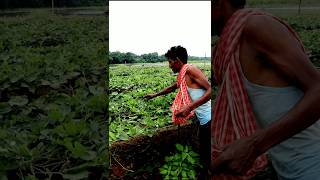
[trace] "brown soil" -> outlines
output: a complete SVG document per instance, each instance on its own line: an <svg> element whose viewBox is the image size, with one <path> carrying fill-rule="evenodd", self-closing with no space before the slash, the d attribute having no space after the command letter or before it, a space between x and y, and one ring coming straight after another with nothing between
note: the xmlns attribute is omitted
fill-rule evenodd
<svg viewBox="0 0 320 180"><path fill-rule="evenodd" d="M170 155L170 152L175 152L175 143L187 144L192 146L194 151L198 152L197 126L194 124L187 124L181 126L179 131L177 126L172 126L164 128L155 133L152 137L146 136L139 136L132 138L127 141L118 141L113 143L110 147L110 174L109 179L116 179L131 180L135 179L139 180L148 179L162 179L158 169L164 162L164 157ZM277 180L276 175L271 165L263 172L257 175L253 180Z"/></svg>
<svg viewBox="0 0 320 180"><path fill-rule="evenodd" d="M152 137L146 136L138 136L131 139L127 141L119 141L112 144L110 148L111 159L110 172L110 179L137 179L130 175L139 174L139 178L146 179L151 178L150 173L140 172L141 171L148 171L148 164L149 168L155 164L163 161L164 157L168 155L175 150L175 144L178 143L184 144L188 144L194 147L195 152L198 146L196 138L197 136L197 128L195 124L186 124L178 128L178 126L172 126L162 129L155 133ZM149 171L153 171L151 168Z"/></svg>

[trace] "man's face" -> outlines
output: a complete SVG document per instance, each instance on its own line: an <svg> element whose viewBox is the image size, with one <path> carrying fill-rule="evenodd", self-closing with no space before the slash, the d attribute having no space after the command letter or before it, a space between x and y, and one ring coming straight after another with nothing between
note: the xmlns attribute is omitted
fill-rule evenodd
<svg viewBox="0 0 320 180"><path fill-rule="evenodd" d="M218 36L220 35L223 28L223 18L222 13L223 15L222 2L224 0L212 0L211 3L211 17L212 21L211 25L212 33L213 36L218 35Z"/></svg>
<svg viewBox="0 0 320 180"><path fill-rule="evenodd" d="M175 74L176 73L179 72L178 65L177 61L178 63L178 60L176 60L168 59L169 66L172 70Z"/></svg>

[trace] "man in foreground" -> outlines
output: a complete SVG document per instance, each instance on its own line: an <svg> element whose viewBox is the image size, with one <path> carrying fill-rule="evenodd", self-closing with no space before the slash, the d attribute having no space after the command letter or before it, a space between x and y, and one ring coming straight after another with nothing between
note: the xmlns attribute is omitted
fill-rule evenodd
<svg viewBox="0 0 320 180"><path fill-rule="evenodd" d="M212 125L212 162L211 173L213 173L212 179L248 179L264 168L267 161L263 154L267 151L280 180L320 180L320 120L320 111L319 107L320 97L320 74L309 60L302 44L295 32L279 19L261 12L243 9L246 0L212 0L212 26L213 34L220 36L213 53L212 65L214 74L214 78L220 89L214 109Z"/></svg>
<svg viewBox="0 0 320 180"><path fill-rule="evenodd" d="M177 77L177 81L170 86L166 88L160 92L154 94L146 95L145 98L150 99L158 96L167 94L172 92L177 89L180 89L173 103L172 107L173 115L172 119L174 124L180 124L185 122L193 115L194 111L200 124L199 128L200 148L200 156L203 161L204 166L203 170L202 175L207 171L210 165L210 150L211 146L210 142L211 134L210 136L211 124L211 86L208 80L205 76L203 72L197 67L193 65L187 63L188 55L186 49L180 46L175 46L170 49L165 55L169 62L169 66L175 74L179 72Z"/></svg>

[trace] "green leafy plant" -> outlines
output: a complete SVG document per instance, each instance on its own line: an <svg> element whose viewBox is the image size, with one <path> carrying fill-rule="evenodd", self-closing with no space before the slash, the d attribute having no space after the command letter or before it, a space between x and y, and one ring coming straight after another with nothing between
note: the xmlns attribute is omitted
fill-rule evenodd
<svg viewBox="0 0 320 180"><path fill-rule="evenodd" d="M191 147L189 146L183 146L180 144L175 144L177 151L174 155L166 157L165 158L166 165L165 163L159 170L164 179L192 179L196 179L196 169L203 166L199 163L199 155L193 151Z"/></svg>
<svg viewBox="0 0 320 180"><path fill-rule="evenodd" d="M172 124L170 106L175 97L175 92L168 95L159 97L149 100L144 99L143 96L147 94L157 92L170 85L175 81L176 77L172 75L172 71L167 66L166 62L161 63L124 65L110 65L109 70L110 74L109 87L110 94L109 95L109 143L111 144L116 141L121 140L127 140L131 137L139 135L148 135L152 136L153 132L161 128ZM207 77L211 77L210 72L210 62L193 61L192 63L203 69Z"/></svg>
<svg viewBox="0 0 320 180"><path fill-rule="evenodd" d="M107 64L107 29L100 25L106 23L104 16L74 16L70 17L55 15L44 9L33 9L29 15L14 17L6 17L0 16L0 45L0 135L1 142L0 147L0 179L88 179L88 174L94 171L103 172L102 176L107 177L108 153L106 136L107 124L104 119L107 108L107 95L104 90L106 75L105 68Z"/></svg>

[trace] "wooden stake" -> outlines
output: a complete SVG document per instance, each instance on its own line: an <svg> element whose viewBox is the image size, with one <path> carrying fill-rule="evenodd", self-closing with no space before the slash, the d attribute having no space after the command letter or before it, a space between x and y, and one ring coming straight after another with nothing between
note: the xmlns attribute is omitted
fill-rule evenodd
<svg viewBox="0 0 320 180"><path fill-rule="evenodd" d="M302 0L299 0L299 9L298 14L302 13L301 12L301 6Z"/></svg>
<svg viewBox="0 0 320 180"><path fill-rule="evenodd" d="M54 0L52 0L52 12L54 15Z"/></svg>

